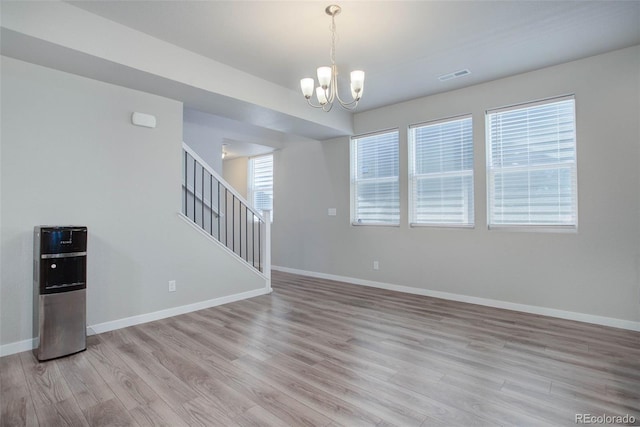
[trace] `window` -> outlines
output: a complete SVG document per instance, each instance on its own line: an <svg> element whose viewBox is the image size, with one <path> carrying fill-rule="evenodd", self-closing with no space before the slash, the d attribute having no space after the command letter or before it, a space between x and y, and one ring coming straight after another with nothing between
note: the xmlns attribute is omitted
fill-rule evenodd
<svg viewBox="0 0 640 427"><path fill-rule="evenodd" d="M473 161L472 117L450 119L409 127L409 220L412 225L474 226Z"/></svg>
<svg viewBox="0 0 640 427"><path fill-rule="evenodd" d="M577 186L575 120L575 102L573 96L495 110L487 111L488 177L488 221L490 227L510 226L575 228L577 224Z"/></svg>
<svg viewBox="0 0 640 427"><path fill-rule="evenodd" d="M264 209L273 210L273 154L250 158L248 166L248 200L258 212L262 214Z"/></svg>
<svg viewBox="0 0 640 427"><path fill-rule="evenodd" d="M399 219L399 141L398 130L384 132L351 138L351 171L352 223L357 224L399 225Z"/></svg>

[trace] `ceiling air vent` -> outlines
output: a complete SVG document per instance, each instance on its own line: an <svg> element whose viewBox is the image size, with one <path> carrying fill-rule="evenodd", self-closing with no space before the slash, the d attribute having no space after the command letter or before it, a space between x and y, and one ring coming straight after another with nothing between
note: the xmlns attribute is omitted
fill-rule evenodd
<svg viewBox="0 0 640 427"><path fill-rule="evenodd" d="M442 82L446 81L460 77L470 74L470 72L467 68L462 70L458 70L458 71L443 75L439 76L438 79Z"/></svg>

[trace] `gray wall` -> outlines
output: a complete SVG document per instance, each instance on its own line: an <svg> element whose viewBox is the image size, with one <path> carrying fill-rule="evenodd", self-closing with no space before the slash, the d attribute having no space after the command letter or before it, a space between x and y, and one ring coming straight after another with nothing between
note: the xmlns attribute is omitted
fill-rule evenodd
<svg viewBox="0 0 640 427"><path fill-rule="evenodd" d="M232 159L226 160L223 163L223 167L224 173L223 177L242 197L247 198L248 182L248 157L240 157Z"/></svg>
<svg viewBox="0 0 640 427"><path fill-rule="evenodd" d="M222 177L223 171L223 162L221 157L222 151L222 139L214 129L200 123L190 122L186 116L183 125L183 141L191 148L211 167Z"/></svg>
<svg viewBox="0 0 640 427"><path fill-rule="evenodd" d="M247 268L229 259L227 252L211 242L178 217L181 197L181 180L182 104L175 101L2 57L1 132L1 309L0 344L14 343L32 338L32 238L34 224L73 224L89 226L88 287L87 323L93 325L265 287L265 281ZM129 119L133 110L157 116L157 129L150 129L132 126ZM177 293L168 293L168 280L177 280Z"/></svg>
<svg viewBox="0 0 640 427"><path fill-rule="evenodd" d="M640 291L638 267L640 243L640 104L640 46L631 48L454 91L357 114L354 119L356 134L396 127L400 128L401 204L401 227L351 227L349 217L349 141L345 138L322 142L290 145L276 155L275 200L278 220L273 227L273 262L279 266L463 295L633 321L640 321ZM543 233L488 230L486 224L486 186L484 113L486 109L572 93L576 96L579 211L579 229L577 233ZM475 152L475 204L476 227L472 229L431 228L409 228L407 224L407 128L409 124L464 114L473 113ZM327 208L337 208L337 217L327 216ZM373 260L379 260L381 270L373 271Z"/></svg>

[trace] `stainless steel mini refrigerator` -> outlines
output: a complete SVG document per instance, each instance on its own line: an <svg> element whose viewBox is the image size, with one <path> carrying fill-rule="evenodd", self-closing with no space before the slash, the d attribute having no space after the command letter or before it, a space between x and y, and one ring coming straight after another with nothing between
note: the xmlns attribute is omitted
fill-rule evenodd
<svg viewBox="0 0 640 427"><path fill-rule="evenodd" d="M86 271L87 249L87 227L70 227L35 226L34 231L34 287L33 320L34 335L39 343L34 350L35 357L40 361L48 360L75 353L86 349Z"/></svg>

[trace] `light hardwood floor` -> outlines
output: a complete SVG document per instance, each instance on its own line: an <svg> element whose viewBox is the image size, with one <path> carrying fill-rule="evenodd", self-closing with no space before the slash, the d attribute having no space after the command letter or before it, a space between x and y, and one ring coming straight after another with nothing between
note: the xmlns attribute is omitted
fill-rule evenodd
<svg viewBox="0 0 640 427"><path fill-rule="evenodd" d="M575 414L633 416L640 425L640 333L527 314L274 272L273 294L90 337L87 352L39 364L29 351L0 359L2 426L40 425L109 426L201 425L206 426L370 426L575 425Z"/></svg>

